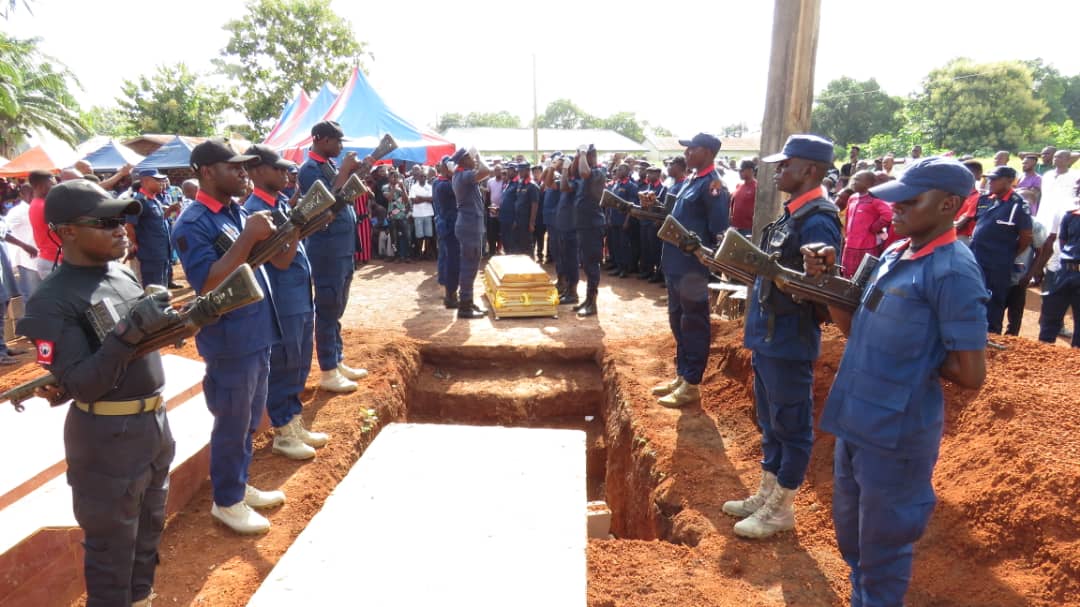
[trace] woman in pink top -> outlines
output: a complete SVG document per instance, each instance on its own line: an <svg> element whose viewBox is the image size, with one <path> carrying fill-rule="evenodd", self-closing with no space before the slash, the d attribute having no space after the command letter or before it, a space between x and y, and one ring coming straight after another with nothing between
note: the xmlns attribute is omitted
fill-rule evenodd
<svg viewBox="0 0 1080 607"><path fill-rule="evenodd" d="M851 186L855 193L850 197L846 209L846 230L845 244L842 256L842 271L844 278L852 276L865 255L876 254L881 233L892 221L892 209L889 204L869 194L869 188L875 184L875 174L870 171L859 171L852 179Z"/></svg>

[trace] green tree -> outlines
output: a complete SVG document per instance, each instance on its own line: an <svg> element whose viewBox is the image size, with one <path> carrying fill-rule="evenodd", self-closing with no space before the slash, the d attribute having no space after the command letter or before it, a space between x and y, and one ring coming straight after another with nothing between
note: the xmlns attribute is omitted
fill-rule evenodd
<svg viewBox="0 0 1080 607"><path fill-rule="evenodd" d="M1041 58L1020 62L1030 70L1032 79L1032 89L1034 97L1046 104L1048 111L1045 117L1046 122L1060 123L1068 117L1064 101L1064 96L1070 80L1063 76L1057 68L1043 62Z"/></svg>
<svg viewBox="0 0 1080 607"><path fill-rule="evenodd" d="M75 77L64 65L39 51L38 46L40 40L35 38L22 40L0 33L0 154L10 156L32 131L41 129L74 146L84 131L79 115L79 107L69 88L69 81L77 84Z"/></svg>
<svg viewBox="0 0 1080 607"><path fill-rule="evenodd" d="M1065 88L1062 98L1062 104L1064 107L1066 116L1075 122L1080 122L1080 75L1074 75L1067 79Z"/></svg>
<svg viewBox="0 0 1080 607"><path fill-rule="evenodd" d="M88 110L84 111L81 115L81 120L85 127L88 135L103 135L113 137L133 137L139 134L133 127L123 110L115 106L93 106Z"/></svg>
<svg viewBox="0 0 1080 607"><path fill-rule="evenodd" d="M440 133L444 133L451 128L459 128L464 126L464 117L461 113L451 112L439 116L439 120L435 127L435 130Z"/></svg>
<svg viewBox="0 0 1080 607"><path fill-rule="evenodd" d="M887 95L874 78L860 82L848 77L842 77L828 83L823 91L815 98L811 118L811 130L825 136L842 146L869 140L873 134L891 132L898 127L897 113L904 104L901 99Z"/></svg>
<svg viewBox="0 0 1080 607"><path fill-rule="evenodd" d="M1048 126L1049 139L1052 144L1059 149L1067 149L1071 150L1080 149L1080 130L1075 127L1073 120L1067 119L1061 125L1053 124Z"/></svg>
<svg viewBox="0 0 1080 607"><path fill-rule="evenodd" d="M936 148L970 152L1002 149L1017 150L1040 136L1041 121L1049 110L1046 104L1034 96L1031 70L1022 63L1014 61L978 64L961 57L933 71L924 79L922 92L915 98L913 111L926 121L932 146Z"/></svg>
<svg viewBox="0 0 1080 607"><path fill-rule="evenodd" d="M325 81L339 87L345 83L355 66L363 67L362 58L367 55L365 44L356 40L351 26L331 9L329 0L249 0L246 6L247 14L241 19L228 22L223 28L231 35L229 41L214 63L218 69L236 83L243 92L240 108L257 132L263 133L270 128L293 94L298 83L305 90L317 90Z"/></svg>
<svg viewBox="0 0 1080 607"><path fill-rule="evenodd" d="M590 128L597 128L600 119L585 112L569 99L558 99L548 104L543 113L537 119L537 126L541 128L573 129Z"/></svg>
<svg viewBox="0 0 1080 607"><path fill-rule="evenodd" d="M135 81L124 80L122 87L123 96L116 99L130 128L139 133L166 133L198 136L215 134L223 112L233 106L231 97L227 92L204 83L182 63L172 66L159 66L153 77L141 76Z"/></svg>
<svg viewBox="0 0 1080 607"><path fill-rule="evenodd" d="M645 132L641 123L637 120L636 115L632 112L618 112L600 121L599 128L603 128L612 130L640 144L645 138Z"/></svg>
<svg viewBox="0 0 1080 607"><path fill-rule="evenodd" d="M468 114L464 119L464 126L469 127L521 128L521 119L517 116L504 111L490 113L474 112Z"/></svg>
<svg viewBox="0 0 1080 607"><path fill-rule="evenodd" d="M741 137L746 134L749 130L748 124L745 121L725 126L721 129L721 135L725 137Z"/></svg>

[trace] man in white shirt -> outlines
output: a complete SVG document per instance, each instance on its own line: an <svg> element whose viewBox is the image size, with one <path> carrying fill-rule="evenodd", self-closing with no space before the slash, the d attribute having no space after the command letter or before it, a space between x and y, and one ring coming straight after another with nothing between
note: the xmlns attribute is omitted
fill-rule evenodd
<svg viewBox="0 0 1080 607"><path fill-rule="evenodd" d="M12 244L7 244L7 251L13 267L17 274L16 278L18 289L25 301L36 289L42 278L37 268L35 258L22 248ZM29 202L31 191L29 184L23 184L20 188L20 196L16 205L11 208L6 216L6 220L11 234L23 243L34 243L33 229L29 219Z"/></svg>
<svg viewBox="0 0 1080 607"><path fill-rule="evenodd" d="M427 180L426 170L413 171L413 182L409 189L409 199L412 204L412 211L414 223L414 245L417 256L421 260L434 258L434 208L432 202L432 184Z"/></svg>
<svg viewBox="0 0 1080 607"><path fill-rule="evenodd" d="M1042 197L1035 220L1046 228L1048 236L1033 265L1033 274L1037 279L1045 266L1045 275L1042 279L1043 311L1047 309L1046 300L1054 283L1054 275L1060 268L1060 247L1057 241L1057 234L1063 215L1077 207L1076 190L1080 172L1069 169L1071 162L1071 152L1067 150L1058 150L1053 157L1054 168L1046 172L1042 177ZM1063 335L1070 336L1056 314L1049 315L1040 313L1040 340L1053 342L1056 338L1056 332L1060 331Z"/></svg>

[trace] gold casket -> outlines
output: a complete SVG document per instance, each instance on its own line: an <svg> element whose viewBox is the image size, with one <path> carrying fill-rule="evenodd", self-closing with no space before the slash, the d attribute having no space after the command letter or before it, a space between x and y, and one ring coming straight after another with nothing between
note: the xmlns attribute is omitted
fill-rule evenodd
<svg viewBox="0 0 1080 607"><path fill-rule="evenodd" d="M538 263L526 255L502 255L492 257L485 268L483 277L486 295L495 318L512 317L540 317L544 316L557 317L558 293L554 282Z"/></svg>

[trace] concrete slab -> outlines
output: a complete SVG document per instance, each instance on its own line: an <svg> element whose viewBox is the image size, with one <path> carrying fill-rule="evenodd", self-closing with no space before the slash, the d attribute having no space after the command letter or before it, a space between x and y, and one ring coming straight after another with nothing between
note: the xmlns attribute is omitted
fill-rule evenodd
<svg viewBox="0 0 1080 607"><path fill-rule="evenodd" d="M66 471L64 461L63 428L68 406L51 407L44 399L36 397L27 401L23 412L18 414L8 402L0 403L0 427L15 429L6 440L0 442L0 460L10 464L0 467L0 510ZM183 402L200 392L205 365L201 362L174 355L164 355L162 359L165 370L166 382L163 393L170 408Z"/></svg>
<svg viewBox="0 0 1080 607"><path fill-rule="evenodd" d="M585 435L583 431L412 424L388 424L284 555L249 602L250 607L353 604L368 607L427 607L435 605L570 607L587 605Z"/></svg>

